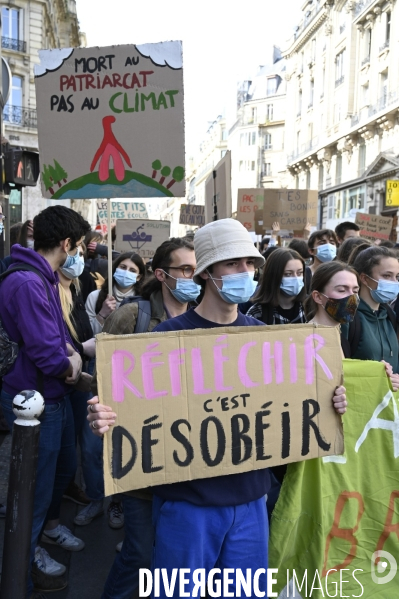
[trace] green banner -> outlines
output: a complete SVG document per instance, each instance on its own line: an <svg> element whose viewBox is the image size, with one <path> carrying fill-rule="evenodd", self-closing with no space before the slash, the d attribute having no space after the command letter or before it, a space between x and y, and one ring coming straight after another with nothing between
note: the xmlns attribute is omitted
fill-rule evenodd
<svg viewBox="0 0 399 599"><path fill-rule="evenodd" d="M344 456L332 456L289 465L272 519L269 546L269 568L278 568L277 583L272 590L278 591L280 597L312 597L316 599L323 597L357 597L385 599L399 596L399 574L396 563L399 559L399 430L398 393L392 393L383 365L377 362L344 360L344 383L347 390L348 410L343 417L345 448Z"/></svg>

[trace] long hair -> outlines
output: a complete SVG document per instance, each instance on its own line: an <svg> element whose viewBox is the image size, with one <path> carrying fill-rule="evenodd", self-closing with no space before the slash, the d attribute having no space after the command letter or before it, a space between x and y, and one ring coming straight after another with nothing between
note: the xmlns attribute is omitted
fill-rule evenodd
<svg viewBox="0 0 399 599"><path fill-rule="evenodd" d="M63 317L66 324L73 338L80 343L72 317L73 308L73 304L70 300L66 291L60 281L58 285L59 290L59 294ZM81 288L80 281L78 277L71 280L71 286L74 286L77 294L79 294ZM83 241L81 245L83 253L83 257L87 249Z"/></svg>
<svg viewBox="0 0 399 599"><path fill-rule="evenodd" d="M349 263L349 258L351 255L353 250L359 246L363 245L372 246L369 242L363 238L359 237L350 237L342 243L338 249L337 254L337 260L345 263Z"/></svg>
<svg viewBox="0 0 399 599"><path fill-rule="evenodd" d="M372 276L372 271L374 266L378 266L383 258L393 258L398 260L398 258L394 251L388 248L379 246L371 246L359 252L353 263L353 267L359 275L363 273L370 277Z"/></svg>
<svg viewBox="0 0 399 599"><path fill-rule="evenodd" d="M290 248L279 248L270 254L266 262L263 272L260 287L251 301L263 304L269 304L275 307L279 305L280 301L280 286L287 263L291 260L297 260L301 262L303 270L303 278L305 275L305 265L302 256L297 252ZM295 299L302 302L306 294L305 286Z"/></svg>
<svg viewBox="0 0 399 599"><path fill-rule="evenodd" d="M113 261L112 268L112 272L113 276L112 281L113 286L117 284L114 278L114 274L120 263L127 259L129 259L138 267L141 278L139 282L134 286L135 293L140 295L141 288L146 275L145 265L142 259L139 255L140 254L128 252L121 254ZM100 311L103 303L107 297L108 293L108 279L107 277L101 287L99 295L96 304L95 311L97 315Z"/></svg>
<svg viewBox="0 0 399 599"><path fill-rule="evenodd" d="M350 266L342 262L336 261L325 263L319 266L312 277L310 293L304 303L304 308L307 321L311 320L315 315L319 306L314 300L312 296L312 291L316 291L323 293L329 282L337 273L345 271L349 272L355 275L359 284L359 278L357 272Z"/></svg>

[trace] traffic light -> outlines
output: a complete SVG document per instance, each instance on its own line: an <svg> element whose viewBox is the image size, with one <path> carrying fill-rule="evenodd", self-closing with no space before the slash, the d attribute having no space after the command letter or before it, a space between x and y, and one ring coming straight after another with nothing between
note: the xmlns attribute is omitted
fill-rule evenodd
<svg viewBox="0 0 399 599"><path fill-rule="evenodd" d="M4 168L5 182L23 186L35 186L39 176L40 167L39 166L39 154L35 152L23 150L19 148L8 148L4 154Z"/></svg>

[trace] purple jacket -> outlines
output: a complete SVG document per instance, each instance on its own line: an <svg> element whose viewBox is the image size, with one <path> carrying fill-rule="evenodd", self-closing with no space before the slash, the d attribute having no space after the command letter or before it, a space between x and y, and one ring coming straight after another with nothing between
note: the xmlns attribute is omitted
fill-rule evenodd
<svg viewBox="0 0 399 599"><path fill-rule="evenodd" d="M69 368L66 344L69 340L62 314L58 289L58 274L53 272L49 263L39 254L32 250L15 244L10 251L14 267L21 263L31 265L41 272L46 282L48 293L47 295L42 279L34 273L24 271L9 275L0 285L0 317L4 328L13 341L20 343L20 349L15 363L3 378L3 389L14 396L22 390L37 389L37 367L44 373L44 396L47 403L53 403L60 400L71 388L62 378L56 378Z"/></svg>

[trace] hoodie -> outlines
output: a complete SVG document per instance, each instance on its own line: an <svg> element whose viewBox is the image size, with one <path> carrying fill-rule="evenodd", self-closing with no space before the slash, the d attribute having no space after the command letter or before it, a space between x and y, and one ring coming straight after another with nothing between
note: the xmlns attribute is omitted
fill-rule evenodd
<svg viewBox="0 0 399 599"><path fill-rule="evenodd" d="M375 311L361 298L357 312L361 322L361 335L357 349L351 357L355 359L380 361L383 360L391 364L394 373L398 373L398 354L399 350L397 336L388 316L386 308L381 304L378 311Z"/></svg>
<svg viewBox="0 0 399 599"><path fill-rule="evenodd" d="M3 389L14 396L22 390L37 389L37 369L41 370L44 376L44 396L46 403L54 403L60 400L71 388L63 379L58 377L69 368L66 343L70 341L62 315L58 287L58 274L53 272L49 263L39 254L32 250L16 244L11 248L12 267L25 263L40 271L47 285L47 293L41 278L33 272L22 271L9 275L0 285L0 316L3 326L12 341L19 343L20 347L17 358L10 370L3 378Z"/></svg>

